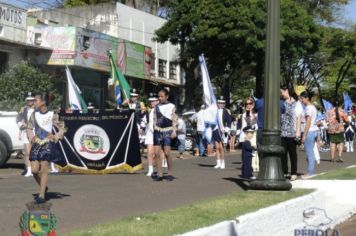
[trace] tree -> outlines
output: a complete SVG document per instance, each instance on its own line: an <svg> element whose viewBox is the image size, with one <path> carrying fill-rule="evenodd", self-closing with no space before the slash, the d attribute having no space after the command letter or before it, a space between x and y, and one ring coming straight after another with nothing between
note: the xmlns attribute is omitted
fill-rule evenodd
<svg viewBox="0 0 356 236"><path fill-rule="evenodd" d="M356 75L355 62L356 64L356 25L349 30L325 26L323 29L324 35L320 51L318 54L312 56L313 60L310 64L317 68L314 73L313 76L319 79L323 90L323 95L328 99L334 100L341 97L341 93L345 91L352 92L352 82ZM350 93L351 97L352 93Z"/></svg>
<svg viewBox="0 0 356 236"><path fill-rule="evenodd" d="M340 87L344 81L346 79L352 76L349 72L354 72L351 67L356 65L356 25L349 31L338 29L334 29L331 38L328 42L328 47L332 48L330 60L336 64L332 68L331 75L335 80L335 84L334 97L338 97Z"/></svg>
<svg viewBox="0 0 356 236"><path fill-rule="evenodd" d="M173 3L168 10L168 20L165 25L156 31L156 41L161 42L169 41L173 44L179 44L181 47L180 56L182 68L189 68L190 63L196 63L199 54L204 53L208 63L210 75L228 100L236 79L249 79L254 75L256 79L256 94L260 97L263 91L263 80L266 28L266 1L262 0L251 1L247 0L236 1L224 0L219 1L209 0L181 0ZM282 3L282 36L281 47L282 59L290 64L283 67L294 66L302 56L317 51L320 34L312 18L308 16L307 12L293 1L285 0ZM241 78L239 71L247 67L251 74ZM192 87L187 87L188 94L195 91L189 91Z"/></svg>
<svg viewBox="0 0 356 236"><path fill-rule="evenodd" d="M48 91L53 93L54 99L52 103L52 107L57 108L59 105L62 99L61 95L56 91L55 87L48 74L44 73L36 67L31 66L28 62L22 61L14 66L7 72L0 75L0 110L19 110L26 103L24 103L27 92L39 92Z"/></svg>
<svg viewBox="0 0 356 236"><path fill-rule="evenodd" d="M305 9L306 9L308 14L314 17L320 21L332 22L335 21L335 13L339 10L341 6L345 5L350 1L348 0L324 0L322 1L318 0L295 0L295 2L301 6Z"/></svg>
<svg viewBox="0 0 356 236"><path fill-rule="evenodd" d="M66 7L74 7L78 6L93 5L101 3L106 3L113 2L110 0L65 0L63 5Z"/></svg>
<svg viewBox="0 0 356 236"><path fill-rule="evenodd" d="M105 3L118 2L149 13L155 15L160 15L169 4L172 1L168 0L114 0L116 1L110 0L65 0L61 2L64 7L72 7L89 5L93 5L101 3Z"/></svg>

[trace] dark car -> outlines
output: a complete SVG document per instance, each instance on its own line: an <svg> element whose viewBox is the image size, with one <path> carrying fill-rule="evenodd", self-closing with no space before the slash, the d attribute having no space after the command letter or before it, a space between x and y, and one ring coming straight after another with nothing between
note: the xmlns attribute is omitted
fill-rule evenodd
<svg viewBox="0 0 356 236"><path fill-rule="evenodd" d="M186 127L186 131L185 148L186 151L193 151L195 147L196 131L196 130L191 120L190 121L191 116L196 112L186 112L179 116L182 117L185 123ZM178 144L177 139L174 139L172 144L172 148L175 149L179 148L178 147Z"/></svg>

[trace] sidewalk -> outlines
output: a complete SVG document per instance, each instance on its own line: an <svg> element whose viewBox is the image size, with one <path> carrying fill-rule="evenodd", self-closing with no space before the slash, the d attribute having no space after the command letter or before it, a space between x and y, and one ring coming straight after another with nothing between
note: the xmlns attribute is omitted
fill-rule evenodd
<svg viewBox="0 0 356 236"><path fill-rule="evenodd" d="M356 212L356 180L298 180L292 183L293 188L316 189L313 193L294 199L238 217L234 220L221 222L215 225L184 234L184 236L229 236L233 235L256 236L268 236L273 235L277 236L296 235L317 235L316 232L320 232L333 228L353 216ZM355 234L341 234L344 236L351 236ZM349 223L348 228L353 227Z"/></svg>

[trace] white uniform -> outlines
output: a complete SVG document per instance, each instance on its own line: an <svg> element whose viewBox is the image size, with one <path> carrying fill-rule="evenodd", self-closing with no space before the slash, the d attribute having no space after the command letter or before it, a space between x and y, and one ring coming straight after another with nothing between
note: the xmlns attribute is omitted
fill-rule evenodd
<svg viewBox="0 0 356 236"><path fill-rule="evenodd" d="M31 116L34 111L34 109L32 108L26 108L27 110L27 117L25 117L23 118L27 120L25 121L18 122L18 127L19 127L25 123L26 124L27 124ZM22 140L24 144L28 144L31 142L29 142L27 134L26 129L22 131L21 132L21 140Z"/></svg>
<svg viewBox="0 0 356 236"><path fill-rule="evenodd" d="M154 109L152 109L149 114L148 123L146 127L145 141L145 145L153 145L153 123Z"/></svg>

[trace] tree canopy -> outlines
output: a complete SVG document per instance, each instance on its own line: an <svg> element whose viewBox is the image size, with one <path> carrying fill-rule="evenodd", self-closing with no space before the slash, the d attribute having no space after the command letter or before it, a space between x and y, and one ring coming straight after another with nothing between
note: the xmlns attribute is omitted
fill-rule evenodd
<svg viewBox="0 0 356 236"><path fill-rule="evenodd" d="M51 92L54 96L54 100L51 105L55 108L58 107L62 99L61 95L57 92L52 81L51 80L49 75L43 72L37 68L30 65L28 62L23 61L13 67L7 72L0 75L0 110L18 110L25 105L25 98L28 92Z"/></svg>
<svg viewBox="0 0 356 236"><path fill-rule="evenodd" d="M171 5L168 15L168 21L163 27L156 31L156 40L162 42L169 40L172 44L181 44L181 58L183 62L191 62L196 63L199 54L203 53L207 59L212 77L216 77L222 88L220 92L228 97L235 80L239 74L234 70L240 70L244 67L249 67L250 73L246 79L252 76L256 77L256 93L261 96L263 85L262 81L263 73L267 15L266 10L266 0L245 0L237 1L223 0L219 1L209 0L180 0ZM283 71L287 72L282 74L286 80L292 80L299 60L305 56L316 52L321 39L321 33L313 19L304 8L298 5L295 1L283 0L281 7L281 54ZM228 78L224 77L227 73Z"/></svg>

